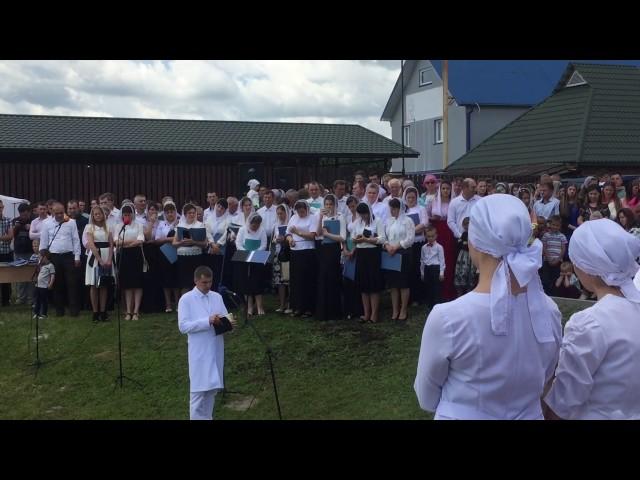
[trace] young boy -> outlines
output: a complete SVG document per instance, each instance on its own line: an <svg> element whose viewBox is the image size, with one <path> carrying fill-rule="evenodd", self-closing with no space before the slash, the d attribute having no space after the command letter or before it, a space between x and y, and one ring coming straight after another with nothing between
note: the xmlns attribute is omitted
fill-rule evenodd
<svg viewBox="0 0 640 480"><path fill-rule="evenodd" d="M48 291L52 289L55 279L55 267L50 261L50 255L49 251L45 249L40 252L40 261L36 287L36 300L33 314L33 318L37 317L41 319L47 318L48 304Z"/></svg>
<svg viewBox="0 0 640 480"><path fill-rule="evenodd" d="M543 250L542 282L544 290L547 295L552 295L553 287L555 281L560 273L560 265L563 259L568 242L565 235L560 232L561 224L561 217L558 215L554 215L549 218L548 231L542 236Z"/></svg>
<svg viewBox="0 0 640 480"><path fill-rule="evenodd" d="M428 308L432 308L437 304L441 302L441 284L444 280L445 264L444 251L442 246L437 243L437 233L435 227L429 226L426 230L426 242L421 249L420 269L422 281L426 284L426 301Z"/></svg>

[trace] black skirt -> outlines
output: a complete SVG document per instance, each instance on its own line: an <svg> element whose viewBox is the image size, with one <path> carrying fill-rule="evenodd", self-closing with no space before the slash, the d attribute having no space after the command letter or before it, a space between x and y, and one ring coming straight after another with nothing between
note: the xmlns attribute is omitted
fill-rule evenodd
<svg viewBox="0 0 640 480"><path fill-rule="evenodd" d="M119 270L118 278L119 276L120 287L122 290L143 288L144 284L143 265L143 257L141 247L137 247L124 248L118 252L120 257L121 258L117 259Z"/></svg>
<svg viewBox="0 0 640 480"><path fill-rule="evenodd" d="M213 274L213 278L211 290L218 292L221 279L221 275L225 273L222 271L223 265L223 255L206 254L204 256L205 260L205 264L212 270Z"/></svg>
<svg viewBox="0 0 640 480"><path fill-rule="evenodd" d="M357 286L361 293L377 293L384 290L384 280L381 269L381 248L378 246L374 248L356 248L356 264L355 279Z"/></svg>
<svg viewBox="0 0 640 480"><path fill-rule="evenodd" d="M402 255L401 268L401 272L386 270L383 271L386 282L388 288L399 289L403 289L410 288L411 284L411 278L413 271L412 258L413 260L412 249L407 249L397 250L396 255Z"/></svg>
<svg viewBox="0 0 640 480"><path fill-rule="evenodd" d="M176 289L180 287L178 277L177 260L174 264L170 263L161 251L158 256L157 265L158 274L162 288L169 288Z"/></svg>
<svg viewBox="0 0 640 480"><path fill-rule="evenodd" d="M304 250L292 250L290 262L290 305L293 310L305 313L314 311L315 307L317 280L317 254L315 249L306 249Z"/></svg>
<svg viewBox="0 0 640 480"><path fill-rule="evenodd" d="M143 294L141 308L144 313L155 313L164 311L164 296L162 290L162 281L160 267L160 256L165 257L160 251L158 245L148 243L143 246L144 256L148 264L148 271L143 274L144 279Z"/></svg>
<svg viewBox="0 0 640 480"><path fill-rule="evenodd" d="M318 280L315 317L320 320L332 320L342 318L341 307L341 268L340 261L341 251L339 243L331 243L329 244L321 244L317 250L318 262Z"/></svg>
<svg viewBox="0 0 640 480"><path fill-rule="evenodd" d="M204 255L200 254L201 255L178 255L177 259L178 281L179 287L183 289L191 289L195 286L194 279L194 273L196 268L205 264Z"/></svg>
<svg viewBox="0 0 640 480"><path fill-rule="evenodd" d="M266 277L266 266L261 264L253 263L232 262L233 268L233 280L234 284L233 289L236 293L247 295L259 295L264 294Z"/></svg>

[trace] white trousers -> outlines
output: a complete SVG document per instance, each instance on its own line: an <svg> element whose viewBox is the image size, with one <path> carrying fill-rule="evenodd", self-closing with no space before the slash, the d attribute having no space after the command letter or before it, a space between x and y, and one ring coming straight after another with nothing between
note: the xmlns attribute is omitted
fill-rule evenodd
<svg viewBox="0 0 640 480"><path fill-rule="evenodd" d="M190 420L212 420L216 394L219 390L215 389L214 390L195 392L190 392Z"/></svg>

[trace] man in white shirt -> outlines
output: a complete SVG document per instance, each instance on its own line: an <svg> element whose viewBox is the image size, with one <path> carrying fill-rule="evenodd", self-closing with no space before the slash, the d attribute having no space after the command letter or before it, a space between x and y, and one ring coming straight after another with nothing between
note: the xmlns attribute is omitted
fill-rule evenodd
<svg viewBox="0 0 640 480"><path fill-rule="evenodd" d="M469 216L472 206L481 198L476 193L477 186L475 180L471 178L467 178L462 181L462 187L461 194L450 201L448 212L447 223L455 238L460 238L464 230L462 225L463 219Z"/></svg>
<svg viewBox="0 0 640 480"><path fill-rule="evenodd" d="M357 198L359 202L366 202L365 197L366 188L366 184L365 182L360 180L356 180L353 184L352 189L352 195Z"/></svg>
<svg viewBox="0 0 640 480"><path fill-rule="evenodd" d="M337 211L341 214L347 218L348 208L346 202L348 197L346 194L346 182L343 180L336 180L333 184L333 193L337 200Z"/></svg>
<svg viewBox="0 0 640 480"><path fill-rule="evenodd" d="M266 190L263 195L264 206L258 209L257 213L261 216L262 220L262 225L265 230L267 235L268 243L270 242L271 236L275 225L277 220L276 211L276 206L274 203L274 195L272 190Z"/></svg>
<svg viewBox="0 0 640 480"><path fill-rule="evenodd" d="M559 201L557 198L553 197L554 187L553 183L549 182L544 182L540 187L542 198L534 203L533 210L537 217L543 217L547 219L555 215L559 215Z"/></svg>
<svg viewBox="0 0 640 480"><path fill-rule="evenodd" d="M239 205L239 201L236 197L230 196L228 198L227 196L228 210L227 214L231 217L235 216L237 214Z"/></svg>
<svg viewBox="0 0 640 480"><path fill-rule="evenodd" d="M387 203L382 202L378 202L379 186L371 182L366 189L366 193L364 201L368 204L376 220L378 220L383 224L390 213L389 208Z"/></svg>
<svg viewBox="0 0 640 480"><path fill-rule="evenodd" d="M145 227L147 223L147 217L146 212L147 202L145 194L136 194L134 198L135 218L135 222Z"/></svg>
<svg viewBox="0 0 640 480"><path fill-rule="evenodd" d="M379 187L379 193L378 197L379 201L382 201L387 196L387 192L386 191L381 185L380 179L378 174L375 172L371 172L369 175L369 182L377 184Z"/></svg>
<svg viewBox="0 0 640 480"><path fill-rule="evenodd" d="M321 195L320 187L318 181L313 181L309 183L309 187L308 189L310 197L306 201L309 205L311 214L317 214L324 206L324 199Z"/></svg>
<svg viewBox="0 0 640 480"><path fill-rule="evenodd" d="M39 216L31 221L29 233L29 237L32 241L36 240L40 241L41 233L43 226L43 222L49 218L50 218L47 214L47 207L45 202L39 202L36 206L35 213Z"/></svg>
<svg viewBox="0 0 640 480"><path fill-rule="evenodd" d="M178 319L180 332L188 335L188 348L190 391L190 420L212 420L216 393L224 388L224 340L223 336L225 323L221 319L225 317L230 320L231 327L235 326L235 321L228 313L221 296L216 292L211 291L213 275L211 269L205 266L198 266L194 273L194 279L195 287L180 298L178 306Z"/></svg>
<svg viewBox="0 0 640 480"><path fill-rule="evenodd" d="M390 191L388 196L385 197L382 201L386 208L385 217L389 216L390 212L388 206L391 199L395 198L402 201L402 184L401 180L397 178L393 178L388 182L388 186Z"/></svg>
<svg viewBox="0 0 640 480"><path fill-rule="evenodd" d="M114 203L114 194L106 192L99 196L99 203L101 207L106 208L110 212L106 220L107 224L110 229L114 228L117 224L121 222L121 213L119 209L115 208Z"/></svg>
<svg viewBox="0 0 640 480"><path fill-rule="evenodd" d="M206 223L209 215L215 215L215 207L218 200L218 196L217 193L212 191L213 192L207 192L207 201L209 205L209 208L205 209L203 213L203 222Z"/></svg>
<svg viewBox="0 0 640 480"><path fill-rule="evenodd" d="M71 317L78 316L80 295L77 278L81 264L80 256L81 252L80 242L76 222L65 215L64 206L58 202L52 206L53 218L44 223L40 241L40 251L47 250L51 253L50 258L56 270L56 280L54 286L54 302L56 306L56 316L64 316L65 289Z"/></svg>

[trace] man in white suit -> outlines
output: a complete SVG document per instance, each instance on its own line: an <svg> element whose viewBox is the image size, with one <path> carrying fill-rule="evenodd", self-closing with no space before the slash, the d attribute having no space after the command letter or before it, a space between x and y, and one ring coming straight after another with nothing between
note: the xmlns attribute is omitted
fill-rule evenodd
<svg viewBox="0 0 640 480"><path fill-rule="evenodd" d="M223 336L225 323L222 319L226 316L231 322L231 326L235 325L233 318L228 314L221 296L217 292L210 291L213 277L211 269L205 266L199 266L194 273L194 279L195 287L180 298L178 306L178 319L180 332L188 335L188 348L190 391L190 420L212 420L216 393L224 388L223 378L224 360L224 341Z"/></svg>

